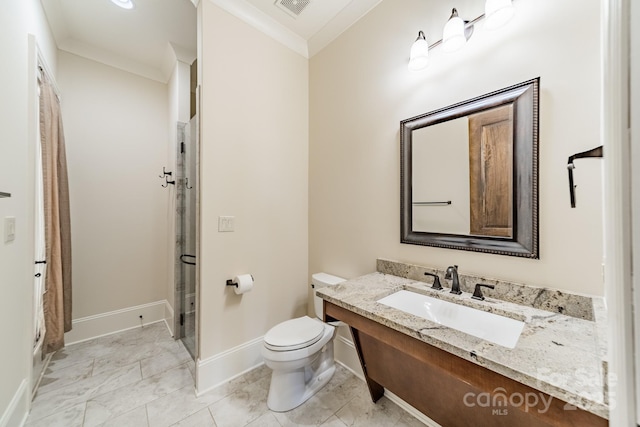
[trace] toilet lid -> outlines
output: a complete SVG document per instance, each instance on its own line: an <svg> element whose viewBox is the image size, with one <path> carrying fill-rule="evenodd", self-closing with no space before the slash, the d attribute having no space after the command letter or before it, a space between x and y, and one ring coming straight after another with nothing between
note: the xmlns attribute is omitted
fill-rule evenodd
<svg viewBox="0 0 640 427"><path fill-rule="evenodd" d="M322 337L324 330L324 323L318 320L306 316L289 320L281 323L275 326L268 331L264 338L266 347L275 351L288 351L303 348L311 345L318 341Z"/></svg>

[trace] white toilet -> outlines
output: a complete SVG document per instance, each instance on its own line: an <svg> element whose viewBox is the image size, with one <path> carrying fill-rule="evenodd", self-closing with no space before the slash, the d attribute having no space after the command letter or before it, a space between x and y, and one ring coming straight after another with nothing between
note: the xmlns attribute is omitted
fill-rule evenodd
<svg viewBox="0 0 640 427"><path fill-rule="evenodd" d="M336 326L322 322L323 306L322 299L315 295L315 289L335 285L346 280L324 273L317 273L312 275L312 286L314 290L314 306L317 319L306 316L285 321L271 328L265 335L262 353L266 365L273 370L267 402L268 407L273 411L282 412L288 411L300 405L310 398L329 381L335 371L333 347L333 339L335 335Z"/></svg>

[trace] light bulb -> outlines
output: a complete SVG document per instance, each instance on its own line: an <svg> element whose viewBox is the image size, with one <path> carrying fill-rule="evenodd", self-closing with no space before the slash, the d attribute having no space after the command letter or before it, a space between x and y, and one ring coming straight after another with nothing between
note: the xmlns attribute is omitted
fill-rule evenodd
<svg viewBox="0 0 640 427"><path fill-rule="evenodd" d="M499 28L506 24L513 16L515 12L515 8L514 8L511 0L487 0L485 4L485 20L484 27L490 30Z"/></svg>
<svg viewBox="0 0 640 427"><path fill-rule="evenodd" d="M429 46L425 36L423 32L419 31L418 37L411 47L410 56L410 60L407 68L411 71L418 71L423 69L427 67L428 63L428 54Z"/></svg>
<svg viewBox="0 0 640 427"><path fill-rule="evenodd" d="M467 40L465 33L465 22L459 17L455 7L452 11L452 15L445 25L443 32L442 45L443 50L447 52L453 52L463 47Z"/></svg>
<svg viewBox="0 0 640 427"><path fill-rule="evenodd" d="M122 8L127 9L133 9L134 5L132 1L133 0L111 0L112 2L113 3Z"/></svg>

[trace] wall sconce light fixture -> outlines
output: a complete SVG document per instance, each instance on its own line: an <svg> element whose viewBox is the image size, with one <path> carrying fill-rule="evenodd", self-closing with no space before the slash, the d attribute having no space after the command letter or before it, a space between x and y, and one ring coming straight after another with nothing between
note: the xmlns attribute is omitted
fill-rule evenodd
<svg viewBox="0 0 640 427"><path fill-rule="evenodd" d="M485 7L485 13L470 21L466 21L459 17L457 9L453 8L449 19L444 26L442 39L437 41L429 46L423 31L419 31L418 37L411 48L408 68L412 71L418 71L427 67L428 63L428 51L442 44L442 49L446 52L453 52L463 47L469 39L473 33L474 25L481 20L485 19L484 27L491 30L501 27L511 19L515 11L511 0L486 0Z"/></svg>
<svg viewBox="0 0 640 427"><path fill-rule="evenodd" d="M469 23L462 20L458 15L456 8L452 8L452 13L443 30L442 49L446 52L452 52L458 50L464 46L473 32L473 25L466 25Z"/></svg>
<svg viewBox="0 0 640 427"><path fill-rule="evenodd" d="M414 71L418 71L427 67L428 63L428 56L429 46L423 31L419 31L418 37L411 47L410 56L410 60L408 66L409 70Z"/></svg>
<svg viewBox="0 0 640 427"><path fill-rule="evenodd" d="M484 15L486 19L484 27L491 30L499 28L506 24L513 16L515 12L515 10L512 4L512 0L487 0L485 4L485 13Z"/></svg>

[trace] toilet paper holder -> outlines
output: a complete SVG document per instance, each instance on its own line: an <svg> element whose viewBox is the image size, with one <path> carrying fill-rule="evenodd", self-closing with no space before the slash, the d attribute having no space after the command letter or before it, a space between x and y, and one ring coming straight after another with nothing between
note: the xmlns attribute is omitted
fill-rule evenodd
<svg viewBox="0 0 640 427"><path fill-rule="evenodd" d="M233 282L233 279L227 279L226 282L226 286L232 286L237 287L238 285L237 283ZM252 280L254 280L253 275L251 275Z"/></svg>

